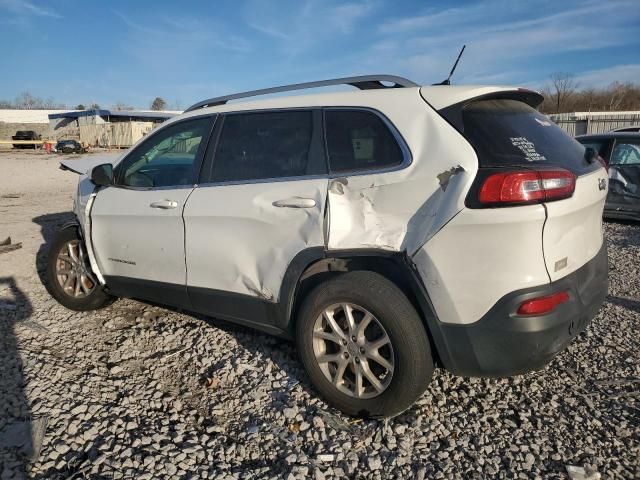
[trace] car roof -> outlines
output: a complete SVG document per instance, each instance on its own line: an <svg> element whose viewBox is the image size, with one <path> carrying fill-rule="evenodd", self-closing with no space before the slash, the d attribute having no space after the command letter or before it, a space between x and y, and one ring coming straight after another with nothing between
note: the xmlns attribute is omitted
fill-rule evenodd
<svg viewBox="0 0 640 480"><path fill-rule="evenodd" d="M619 138L636 139L640 138L640 132L605 132L607 133L589 134L579 135L575 137L578 140L599 140Z"/></svg>
<svg viewBox="0 0 640 480"><path fill-rule="evenodd" d="M343 106L371 108L384 104L392 106L404 101L414 101L421 96L436 110L461 102L468 99L492 93L501 92L532 91L513 86L477 85L433 85L427 86L327 92L298 95L259 97L249 97L245 100L191 110L168 120L167 124L190 117L210 113L219 113L268 109Z"/></svg>
<svg viewBox="0 0 640 480"><path fill-rule="evenodd" d="M612 132L616 132L620 131L622 132L627 131L631 131L627 129L631 129L640 131L640 125L628 125L626 126L617 128L612 130Z"/></svg>

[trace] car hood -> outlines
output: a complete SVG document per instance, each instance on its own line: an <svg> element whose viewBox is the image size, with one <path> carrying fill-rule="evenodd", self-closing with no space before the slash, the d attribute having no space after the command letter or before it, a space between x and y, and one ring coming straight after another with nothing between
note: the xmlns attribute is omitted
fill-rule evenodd
<svg viewBox="0 0 640 480"><path fill-rule="evenodd" d="M60 168L63 170L68 170L81 175L89 174L93 167L106 163L116 164L120 157L120 153L116 152L112 153L108 153L93 155L78 159L71 158L60 161Z"/></svg>

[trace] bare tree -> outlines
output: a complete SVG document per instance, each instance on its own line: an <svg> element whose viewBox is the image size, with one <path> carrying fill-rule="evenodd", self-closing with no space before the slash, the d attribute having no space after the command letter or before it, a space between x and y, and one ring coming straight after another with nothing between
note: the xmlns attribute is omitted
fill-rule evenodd
<svg viewBox="0 0 640 480"><path fill-rule="evenodd" d="M156 97L153 101L151 105L151 110L158 111L164 110L166 107L166 102L163 98L159 97Z"/></svg>
<svg viewBox="0 0 640 480"><path fill-rule="evenodd" d="M619 110L621 106L624 102L627 93L626 89L624 85L618 82L613 82L609 88L610 92L608 96L608 110L613 110L611 111Z"/></svg>
<svg viewBox="0 0 640 480"><path fill-rule="evenodd" d="M26 91L20 94L16 97L15 104L15 108L20 109L28 109L26 110L35 109L42 109L43 103L42 99L33 95L30 92Z"/></svg>
<svg viewBox="0 0 640 480"><path fill-rule="evenodd" d="M91 111L92 110L96 110L100 109L100 105L96 103L92 103L90 106Z"/></svg>
<svg viewBox="0 0 640 480"><path fill-rule="evenodd" d="M12 109L14 108L12 103L8 101L4 100L0 100L0 109Z"/></svg>
<svg viewBox="0 0 640 480"><path fill-rule="evenodd" d="M118 102L112 107L116 110L133 110L133 107L123 102Z"/></svg>
<svg viewBox="0 0 640 480"><path fill-rule="evenodd" d="M551 84L544 89L543 91L549 95L550 102L554 105L555 109L554 113L558 113L569 110L569 102L576 93L578 85L572 74L559 72L553 74L551 77Z"/></svg>

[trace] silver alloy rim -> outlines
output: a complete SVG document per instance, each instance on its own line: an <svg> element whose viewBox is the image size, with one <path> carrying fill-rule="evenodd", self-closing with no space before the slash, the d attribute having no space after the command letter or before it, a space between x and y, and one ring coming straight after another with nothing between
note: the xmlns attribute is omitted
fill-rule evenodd
<svg viewBox="0 0 640 480"><path fill-rule="evenodd" d="M74 298L82 298L87 296L92 293L95 288L97 283L88 265L88 259L80 241L76 239L70 241L65 244L58 254L56 261L56 277L65 294Z"/></svg>
<svg viewBox="0 0 640 480"><path fill-rule="evenodd" d="M352 397L363 399L376 397L386 390L393 375L395 362L392 343L385 329L372 313L360 306L350 303L342 303L329 306L316 319L313 331L313 349L316 360L325 377L340 391Z"/></svg>

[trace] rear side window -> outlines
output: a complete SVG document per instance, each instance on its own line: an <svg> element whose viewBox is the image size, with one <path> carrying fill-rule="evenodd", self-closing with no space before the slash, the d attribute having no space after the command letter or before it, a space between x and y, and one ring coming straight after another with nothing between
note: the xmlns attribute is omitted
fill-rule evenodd
<svg viewBox="0 0 640 480"><path fill-rule="evenodd" d="M617 140L610 160L610 165L640 165L640 140L623 141Z"/></svg>
<svg viewBox="0 0 640 480"><path fill-rule="evenodd" d="M238 113L230 114L225 117L213 163L210 181L217 182L242 181L302 176L326 173L326 164L321 151L314 147L316 137L321 148L320 135L314 135L314 111L285 111L278 112Z"/></svg>
<svg viewBox="0 0 640 480"><path fill-rule="evenodd" d="M326 110L325 115L326 138L329 162L331 172L343 172L386 168L400 165L404 158L403 153L396 139L383 120L377 115L371 112L358 110Z"/></svg>
<svg viewBox="0 0 640 480"><path fill-rule="evenodd" d="M585 157L585 148L578 142L566 133L548 118L523 102L509 99L476 100L465 106L462 113L464 129L463 134L476 150L481 167L524 166L557 166L569 170L578 175L592 171L601 166L599 162L589 162Z"/></svg>

